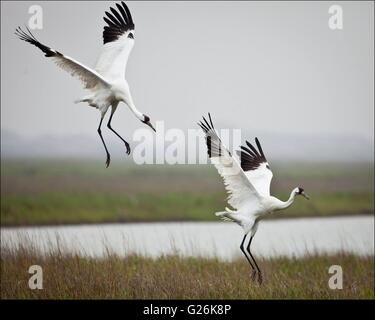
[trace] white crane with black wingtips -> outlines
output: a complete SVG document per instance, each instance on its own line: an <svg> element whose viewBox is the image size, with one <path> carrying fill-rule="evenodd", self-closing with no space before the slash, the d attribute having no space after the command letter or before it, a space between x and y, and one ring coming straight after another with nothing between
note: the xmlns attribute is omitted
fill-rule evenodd
<svg viewBox="0 0 375 320"><path fill-rule="evenodd" d="M246 140L246 146L241 146L241 150L236 152L240 155L240 162L230 153L222 143L214 127L210 114L208 114L209 121L203 117L203 122L197 123L205 133L208 156L222 177L228 194L228 202L235 210L225 208L225 211L217 212L216 215L224 220L234 222L238 224L243 228L244 236L240 246L253 271L252 274L253 281L258 274L258 281L262 284L262 273L251 252L250 247L253 239L258 227L259 220L275 211L285 209L292 205L297 194L309 199L301 187L297 187L291 191L289 199L284 202L270 195L270 186L273 174L266 159L259 141L256 137L255 139L258 150L250 143ZM249 257L244 250L245 239L250 234L250 239L246 248Z"/></svg>
<svg viewBox="0 0 375 320"><path fill-rule="evenodd" d="M130 11L125 3L121 2L116 4L117 10L111 7L109 12L105 12L104 20L108 25L104 27L103 36L104 45L94 70L73 59L39 42L26 26L27 32L18 27L15 34L21 39L37 47L46 54L44 55L51 59L61 68L82 81L85 87L90 93L75 102L85 102L99 110L101 115L98 132L105 149L107 157L106 166L108 167L110 163L110 155L101 132L101 127L103 119L110 106L111 112L107 127L119 137L124 142L127 154L130 154L130 148L129 143L120 136L111 126L112 117L116 110L119 103L124 102L139 120L150 127L155 131L150 121L150 118L142 113L136 108L131 95L128 83L125 79L125 70L130 53L134 45L135 28Z"/></svg>

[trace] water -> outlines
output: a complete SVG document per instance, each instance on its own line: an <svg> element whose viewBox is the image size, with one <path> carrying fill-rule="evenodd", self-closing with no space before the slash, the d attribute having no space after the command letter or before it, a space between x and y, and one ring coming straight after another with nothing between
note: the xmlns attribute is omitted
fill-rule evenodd
<svg viewBox="0 0 375 320"><path fill-rule="evenodd" d="M122 256L131 253L135 253L154 257L164 254L178 253L182 255L203 256L217 256L223 259L231 259L241 254L239 247L243 236L242 229L233 223L221 222L150 223L90 225L47 227L7 228L1 228L1 247L17 246L20 242L35 245L40 251L45 252L55 248L59 245L63 251L98 257L104 256L108 250ZM253 241L252 249L255 254L264 257L287 256L299 256L309 253L331 253L342 251L350 252L360 255L374 254L374 216L359 216L353 217L309 218L262 221L259 226L258 231Z"/></svg>

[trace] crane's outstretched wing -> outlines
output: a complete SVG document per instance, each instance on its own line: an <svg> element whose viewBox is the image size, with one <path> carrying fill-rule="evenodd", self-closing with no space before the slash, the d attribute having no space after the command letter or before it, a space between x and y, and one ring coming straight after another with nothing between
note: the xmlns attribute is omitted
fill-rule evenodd
<svg viewBox="0 0 375 320"><path fill-rule="evenodd" d="M197 123L205 133L206 137L206 142L208 151L208 155L211 160L224 180L224 184L228 193L228 203L234 208L238 209L247 204L256 204L259 200L259 194L255 188L248 179L237 161L226 148L222 143L214 128L210 114L209 114L209 123L203 116L203 122Z"/></svg>
<svg viewBox="0 0 375 320"><path fill-rule="evenodd" d="M246 140L247 147L241 145L241 151L237 151L237 153L240 157L240 161L241 167L252 184L262 196L270 196L270 186L273 175L262 149L259 141L256 137L255 140L258 150L250 143Z"/></svg>
<svg viewBox="0 0 375 320"><path fill-rule="evenodd" d="M116 4L117 10L111 7L109 12L105 12L106 16L102 19L108 24L104 27L103 38L104 45L96 65L95 70L96 70L107 79L113 81L124 78L127 62L131 51L134 45L134 32L135 26L133 22L131 14L127 6L123 1L121 4Z"/></svg>
<svg viewBox="0 0 375 320"><path fill-rule="evenodd" d="M28 34L19 27L18 26L15 33L20 39L25 41L37 47L46 54L44 56L51 58L58 66L83 82L85 88L89 89L93 89L99 86L107 87L109 85L105 79L99 74L96 71L89 68L69 57L39 42L33 35L27 27Z"/></svg>

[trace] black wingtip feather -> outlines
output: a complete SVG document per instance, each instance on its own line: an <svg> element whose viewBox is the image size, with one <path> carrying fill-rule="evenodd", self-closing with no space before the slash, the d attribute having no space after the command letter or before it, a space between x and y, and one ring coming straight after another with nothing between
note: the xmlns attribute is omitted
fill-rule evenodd
<svg viewBox="0 0 375 320"><path fill-rule="evenodd" d="M210 122L212 127L213 129L214 127L212 120L211 115L212 114L208 113Z"/></svg>
<svg viewBox="0 0 375 320"><path fill-rule="evenodd" d="M200 128L205 132L206 132L206 130L201 122L199 122L197 123Z"/></svg>
<svg viewBox="0 0 375 320"><path fill-rule="evenodd" d="M128 16L125 10L124 9L123 5L121 5L118 3L116 3L116 6L119 11L120 11L122 16L123 16L126 23L130 23L129 17Z"/></svg>
<svg viewBox="0 0 375 320"><path fill-rule="evenodd" d="M125 19L122 17L120 15L113 7L110 7L110 9L112 13L117 20L119 24L124 26L125 25L126 25Z"/></svg>
<svg viewBox="0 0 375 320"><path fill-rule="evenodd" d="M263 158L264 156L264 154L260 143L257 137L256 136L255 140L260 153Z"/></svg>
<svg viewBox="0 0 375 320"><path fill-rule="evenodd" d="M253 152L256 156L260 156L260 154L259 154L257 149L248 141L246 141L246 143L248 146Z"/></svg>
<svg viewBox="0 0 375 320"><path fill-rule="evenodd" d="M102 17L107 24L104 28L103 35L103 40L104 44L115 41L125 33L130 30L134 30L135 27L132 18L130 11L125 3L122 0L121 5L117 2L116 5L117 9L112 7L108 9L112 12L105 11L105 15L108 17Z"/></svg>
<svg viewBox="0 0 375 320"><path fill-rule="evenodd" d="M207 119L203 117L203 119L206 125L210 130L211 128L211 127L207 120L205 120Z"/></svg>
<svg viewBox="0 0 375 320"><path fill-rule="evenodd" d="M256 154L254 154L251 150L244 146L239 147L244 151L248 153L250 156L254 158L255 156L256 158Z"/></svg>
<svg viewBox="0 0 375 320"><path fill-rule="evenodd" d="M129 9L125 3L124 1L120 2L122 3L123 7L125 10L127 14L129 21L130 24L133 25L133 29L134 28L134 24L133 21L132 16Z"/></svg>
<svg viewBox="0 0 375 320"><path fill-rule="evenodd" d="M204 127L207 131L212 130L214 130L214 127L210 113L208 113L209 122L208 120L207 122L207 120L203 115L202 118L204 122ZM203 125L203 124L201 121L200 123Z"/></svg>
<svg viewBox="0 0 375 320"><path fill-rule="evenodd" d="M262 163L267 163L267 161L265 157L259 141L256 137L255 140L258 150L253 146L250 142L246 141L246 145L250 148L244 147L246 146L241 146L241 150L237 152L240 156L241 164L241 168L245 171L254 170L258 168Z"/></svg>
<svg viewBox="0 0 375 320"><path fill-rule="evenodd" d="M19 26L20 27L16 28L15 34L17 35L19 39L29 43L37 47L42 51L44 52L46 57L50 57L60 54L56 51L55 51L39 42L27 27L26 25L26 28L29 34L28 34Z"/></svg>
<svg viewBox="0 0 375 320"><path fill-rule="evenodd" d="M202 117L203 121L199 121L198 124L204 132L206 135L206 139L207 151L209 158L222 156L221 142L215 131L212 119L210 113L208 113L208 117L209 121L203 116ZM212 139L218 140L219 142L219 146L212 145ZM230 154L229 150L228 153Z"/></svg>

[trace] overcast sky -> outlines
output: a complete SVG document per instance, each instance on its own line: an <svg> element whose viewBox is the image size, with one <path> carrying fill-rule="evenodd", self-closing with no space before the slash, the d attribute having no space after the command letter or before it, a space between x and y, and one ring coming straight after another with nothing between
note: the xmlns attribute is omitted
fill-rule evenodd
<svg viewBox="0 0 375 320"><path fill-rule="evenodd" d="M266 133L276 138L280 135L350 137L374 142L374 27L374 2L165 2L128 2L136 27L136 42L130 57L126 75L137 107L154 121L164 119L166 128L195 128L197 119L210 110L219 125L246 129L255 134ZM17 39L14 34L15 27L27 23L29 18L28 9L31 4L40 4L43 9L43 30L35 30L34 34L42 42L90 66L94 66L102 44L103 13L113 2L88 1L8 2L1 1L1 128L24 137L36 137L42 135L70 136L80 134L97 138L98 111L83 104L76 105L72 102L84 94L80 83L58 68L37 49ZM113 126L130 139L134 129L143 126L123 104L114 117ZM328 26L328 8L333 3L342 5L344 30L331 30Z"/></svg>

